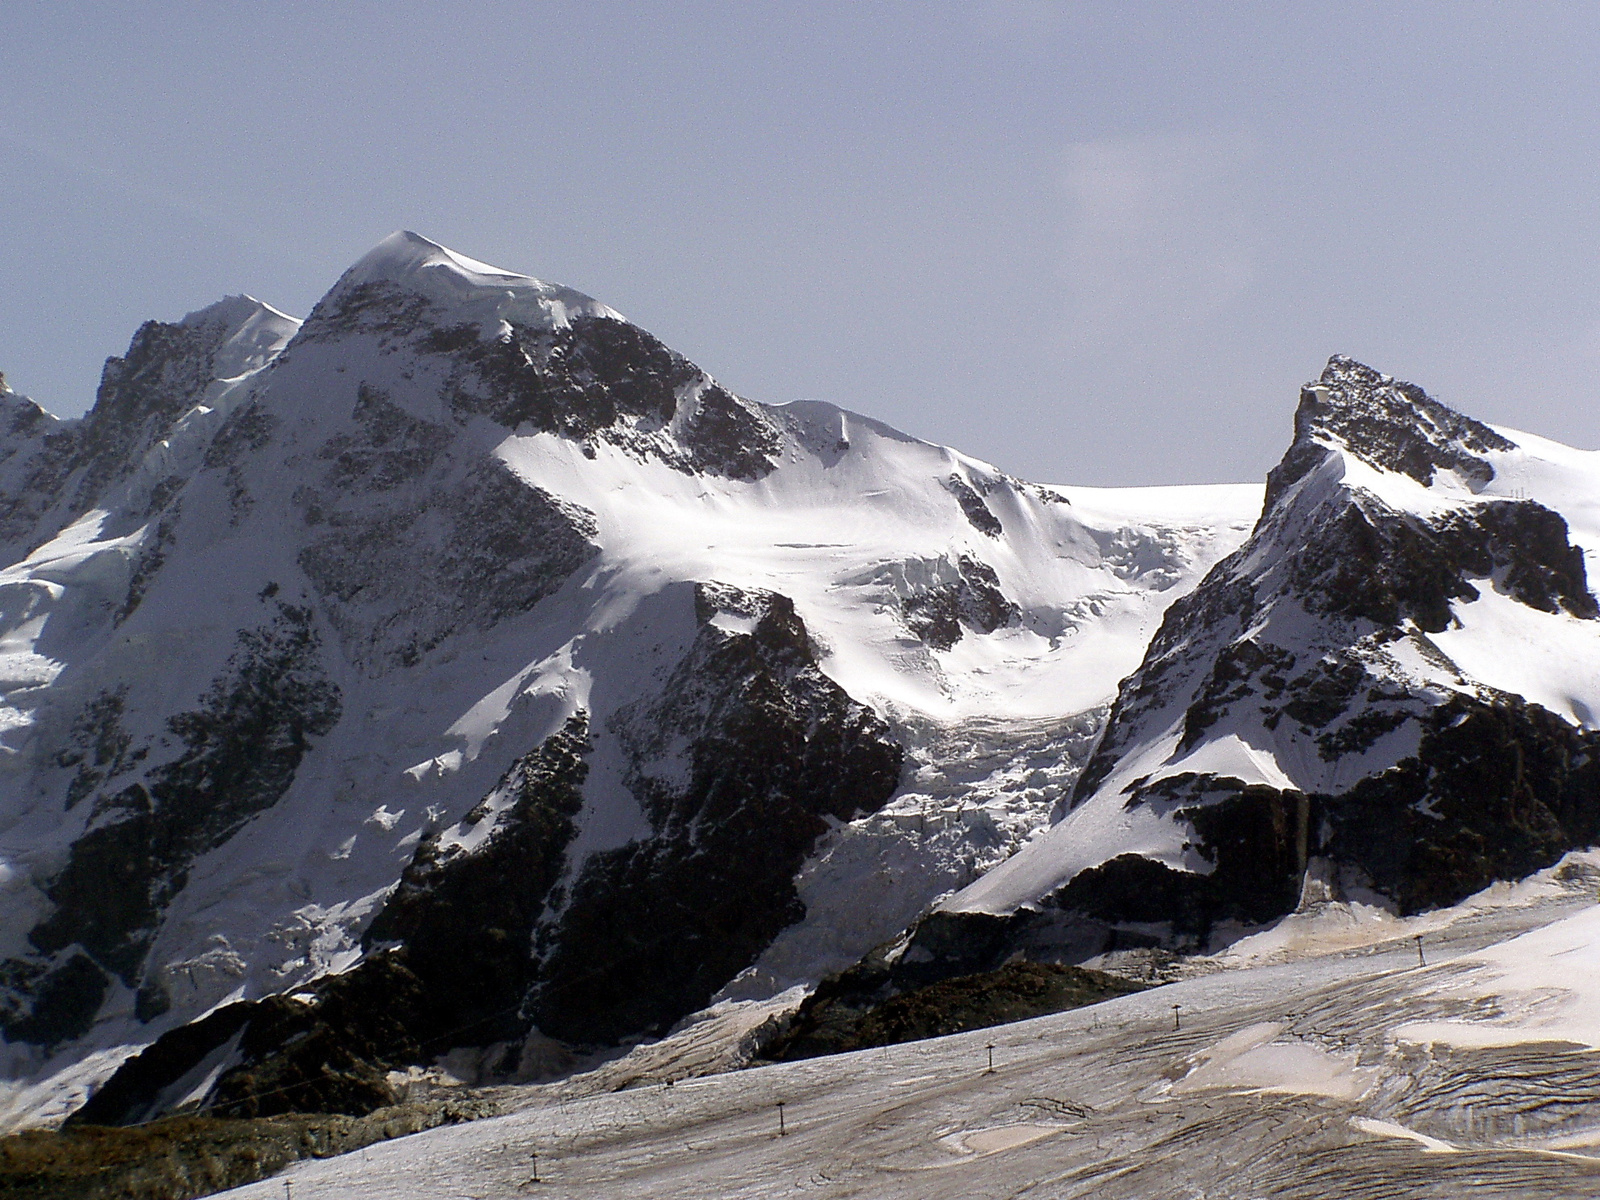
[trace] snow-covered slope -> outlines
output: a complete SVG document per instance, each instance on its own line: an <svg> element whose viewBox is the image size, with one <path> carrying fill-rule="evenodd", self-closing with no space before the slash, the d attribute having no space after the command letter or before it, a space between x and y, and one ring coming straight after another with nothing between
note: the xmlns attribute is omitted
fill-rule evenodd
<svg viewBox="0 0 1600 1200"><path fill-rule="evenodd" d="M944 903L949 914L1011 914L1021 908L1126 945L1130 936L1203 944L1216 928L1268 921L1323 893L1381 900L1407 912L1453 902L1496 879L1521 877L1600 837L1600 616L1585 569L1600 549L1600 455L1484 426L1353 360L1337 358L1302 395L1293 447L1269 478L1264 511L1247 543L1169 610L1138 671L1126 680L1066 817L1005 864Z"/></svg>
<svg viewBox="0 0 1600 1200"><path fill-rule="evenodd" d="M972 459L819 402L770 407L743 400L597 301L397 233L348 271L302 324L242 296L138 333L81 422L59 422L7 392L0 460L0 532L13 549L0 579L0 1011L11 1080L70 1079L80 1096L134 1049L211 1012L219 1055L265 996L280 1027L337 1040L330 1012L377 1009L405 1034L376 1057L427 1057L454 1044L519 1043L531 1023L574 1042L608 1040L663 1028L718 994L764 996L847 964L1035 836L1070 794L1120 679L1134 669L1165 608L1242 541L1260 506L1260 487L1100 490L1027 485ZM330 1103L324 1067L273 1047L218 1062L219 1092L246 1106ZM350 1068L369 1101L387 1086L370 1064Z"/></svg>
<svg viewBox="0 0 1600 1200"><path fill-rule="evenodd" d="M541 1191L588 1200L754 1200L791 1195L956 1200L977 1196L1163 1200L1409 1196L1431 1200L1592 1197L1600 1174L1600 911L1593 899L1600 873L1594 855L1574 855L1559 868L1515 888L1501 884L1459 906L1406 920L1331 902L1295 918L1292 939L1270 932L1237 944L1229 958L1196 961L1188 978L1167 987L999 1028L691 1080L574 1095L569 1087L528 1088L511 1114L390 1142L338 1158L296 1164L283 1176L225 1193L241 1200L276 1200L290 1183L294 1196L417 1200L438 1195L442 1178L459 1194L493 1200Z"/></svg>

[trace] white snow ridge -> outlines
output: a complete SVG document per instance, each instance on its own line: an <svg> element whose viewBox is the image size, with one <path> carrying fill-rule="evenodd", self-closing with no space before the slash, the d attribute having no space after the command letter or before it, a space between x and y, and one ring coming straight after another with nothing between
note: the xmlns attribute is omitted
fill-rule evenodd
<svg viewBox="0 0 1600 1200"><path fill-rule="evenodd" d="M296 1196L519 1195L533 1167L573 1196L1160 1195L1592 1195L1600 1122L1592 969L1600 800L1600 619L1586 571L1600 544L1600 468L1594 455L1460 417L1414 388L1340 357L1302 397L1289 454L1261 485L1112 489L1037 485L826 403L748 401L592 298L396 232L346 272L302 323L244 295L138 331L83 419L62 422L7 390L0 405L0 1124L133 1123L173 1112L363 1114L477 1087L507 1114L291 1169ZM863 1012L898 996L1023 961L1096 967L1163 987L1001 1029L749 1069L831 994Z"/></svg>

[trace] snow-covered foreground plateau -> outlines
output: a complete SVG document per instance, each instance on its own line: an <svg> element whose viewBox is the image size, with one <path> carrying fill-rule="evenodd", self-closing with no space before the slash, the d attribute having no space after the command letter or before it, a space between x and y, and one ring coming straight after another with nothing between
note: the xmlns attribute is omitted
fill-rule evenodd
<svg viewBox="0 0 1600 1200"><path fill-rule="evenodd" d="M976 1033L579 1098L550 1087L517 1092L524 1107L504 1117L417 1135L337 1159L300 1163L286 1174L227 1194L305 1200L358 1195L378 1200L545 1194L575 1197L943 1197L1134 1198L1596 1196L1600 1187L1600 856L1589 852L1517 885L1499 884L1457 906L1406 920L1351 904L1316 905L1210 959L1192 960L1183 981L1100 1005Z"/></svg>

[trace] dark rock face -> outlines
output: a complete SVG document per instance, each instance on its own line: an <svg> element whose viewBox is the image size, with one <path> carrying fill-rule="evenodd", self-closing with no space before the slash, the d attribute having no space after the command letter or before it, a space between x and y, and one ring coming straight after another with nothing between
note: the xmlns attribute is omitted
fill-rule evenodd
<svg viewBox="0 0 1600 1200"><path fill-rule="evenodd" d="M1140 990L1141 984L1069 964L1102 952L1115 936L1112 925L1090 920L1085 914L1048 909L1019 911L1009 916L935 910L918 921L903 940L881 945L848 970L823 980L795 1014L785 1032L766 1050L769 1058L792 1060L975 1028L1087 1004ZM1152 945L1156 939L1134 937L1134 944Z"/></svg>
<svg viewBox="0 0 1600 1200"><path fill-rule="evenodd" d="M1097 971L1072 966L1015 961L990 972L955 977L872 1002L873 992L863 992L850 985L865 982L838 977L825 981L802 1005L784 1035L768 1048L768 1056L782 1062L964 1032L1062 1011L1145 990L1142 985Z"/></svg>
<svg viewBox="0 0 1600 1200"><path fill-rule="evenodd" d="M75 803L95 794L90 829L73 844L67 863L44 887L56 907L29 935L37 952L59 960L27 990L28 1017L3 1018L8 1040L26 1040L59 1027L86 987L103 996L107 978L88 984L80 960L134 985L161 911L185 882L193 859L226 841L249 818L274 804L287 789L313 739L330 731L340 716L340 690L326 677L319 660L320 642L307 609L279 603L273 621L240 634L237 652L195 709L170 718L167 731L181 748L175 758L149 766L154 746L130 749L119 725L120 701L114 692L94 700L80 722L82 754L61 764L77 768L67 793ZM145 1000L147 1011L160 1012L165 1004L155 995ZM85 986L67 989L60 982L67 977ZM76 945L82 952L59 957Z"/></svg>
<svg viewBox="0 0 1600 1200"><path fill-rule="evenodd" d="M1481 487L1495 477L1492 465L1482 456L1488 452L1514 450L1514 444L1487 426L1454 411L1430 397L1418 386L1395 380L1345 356L1333 356L1317 384L1303 389L1295 420L1295 444L1282 463L1269 474L1265 508L1270 510L1285 490L1326 457L1325 441L1340 444L1374 466L1410 476L1424 485L1432 484L1436 470L1451 469L1471 485Z"/></svg>
<svg viewBox="0 0 1600 1200"><path fill-rule="evenodd" d="M780 435L765 417L721 387L713 384L704 388L697 397L693 411L684 426L680 439L688 453L688 464L694 471L744 480L758 479L772 471L781 443Z"/></svg>
<svg viewBox="0 0 1600 1200"><path fill-rule="evenodd" d="M656 454L680 469L753 480L771 472L781 442L778 430L761 414L709 380L700 370L639 328L615 318L580 316L555 331L517 329L508 340L482 341L475 325L440 330L424 342L424 348L450 354L464 366L454 375L453 403L462 412L479 412L510 428L529 427L583 441L601 439ZM696 390L678 434L681 455L664 444L651 445L645 438L678 418L688 396Z"/></svg>
<svg viewBox="0 0 1600 1200"><path fill-rule="evenodd" d="M623 779L650 821L652 836L569 863L595 733L582 713L513 765L447 843L439 831L421 842L399 885L364 937L369 956L352 970L311 984L312 1002L276 996L255 1003L244 1022L163 1046L144 1066L130 1064L107 1085L106 1113L133 1111L240 1030L236 1064L221 1075L209 1103L220 1114L252 1118L287 1111L365 1112L394 1101L383 1072L434 1058L455 1046L509 1045L507 1068L515 1067L515 1044L533 1028L571 1042L598 1044L664 1028L701 1006L803 913L792 879L828 826L884 804L898 784L902 753L884 722L819 671L803 624L783 596L704 584L695 591L700 633L658 691L617 710L605 728L629 765ZM731 632L713 622L721 614L750 623L749 633ZM663 771L663 764L680 759L683 772ZM463 845L487 821L487 836Z"/></svg>
<svg viewBox="0 0 1600 1200"><path fill-rule="evenodd" d="M205 1103L210 1111L220 1117L253 1118L295 1112L326 1112L359 1116L396 1103L400 1098L385 1076L388 1067L420 1058L423 1050L413 1031L417 1013L427 1012L426 984L389 956L380 956L358 970L320 981L313 1002L276 994L255 1003L237 1044L240 1063L223 1072Z"/></svg>
<svg viewBox="0 0 1600 1200"><path fill-rule="evenodd" d="M354 434L340 434L326 441L316 457L330 464L323 476L324 485L333 493L352 489L368 492L385 492L418 479L432 467L454 438L452 429L410 415L383 392L364 383L359 386L353 416L359 431ZM248 436L242 422L238 430L228 430L229 438Z"/></svg>
<svg viewBox="0 0 1600 1200"><path fill-rule="evenodd" d="M78 424L59 421L31 401L7 392L0 392L0 549L5 550L7 563L20 560L43 540L39 528L60 498L73 467L78 441Z"/></svg>
<svg viewBox="0 0 1600 1200"><path fill-rule="evenodd" d="M1167 924L1181 944L1203 945L1214 924L1225 919L1260 925L1294 910L1309 857L1325 857L1348 878L1388 896L1404 914L1457 903L1497 880L1519 878L1553 864L1564 852L1600 840L1600 734L1582 731L1535 705L1507 695L1487 702L1457 695L1418 718L1425 726L1418 752L1338 794L1302 794L1211 776L1179 775L1135 792L1129 804L1162 802L1193 827L1195 847L1214 869L1203 876L1182 871L1130 854L1082 873L1049 899L1053 905L1113 924Z"/></svg>
<svg viewBox="0 0 1600 1200"><path fill-rule="evenodd" d="M1316 849L1336 861L1354 865L1407 913L1456 902L1499 879L1515 879L1553 864L1567 850L1600 842L1600 733L1582 731L1544 709L1509 695L1487 702L1458 695L1428 713L1419 752L1386 772L1366 778L1340 796L1314 798L1324 831Z"/></svg>
<svg viewBox="0 0 1600 1200"><path fill-rule="evenodd" d="M901 606L906 625L920 638L935 649L948 650L958 642L966 629L989 633L1016 620L1021 610L1001 592L996 574L987 564L963 554L958 563L959 579L939 585L903 599Z"/></svg>
<svg viewBox="0 0 1600 1200"><path fill-rule="evenodd" d="M635 326L614 317L582 314L486 340L476 325L452 324L445 307L398 284L337 287L201 450L194 478L176 473L116 502L109 530L144 530L125 595L103 604L93 618L138 638L157 579L195 540L223 535L215 503L232 529L251 517L264 468L291 472L299 485L291 498L304 524L295 558L310 584L314 608L278 603L276 581L259 592L273 616L240 634L237 652L193 710L172 715L155 734L130 736L125 711L146 712L114 679L67 726L68 742L51 760L66 808L85 829L41 888L54 907L29 932L30 951L0 964L0 1028L8 1038L50 1045L82 1035L117 981L136 990L135 1015L152 1022L172 1003L144 961L173 897L187 885L191 865L285 795L307 750L339 721L342 697L320 658L329 631L354 666L370 673L411 668L454 633L487 629L533 609L597 555L593 515L522 479L485 449L484 419L570 438L592 456L602 443L691 472L755 481L771 471L784 444L778 424ZM447 1027L476 1045L526 1032L525 1002L543 964L533 951L536 932L573 907L565 853L581 797L588 730L568 730L517 763L501 788L519 795L485 844L462 856L426 840L372 934L399 947L372 957L428 995L397 1017L404 1037L372 1034L361 1063L400 1062ZM21 555L134 476L142 459L207 394L245 305L208 319L142 325L125 356L108 361L94 409L81 422L61 423L9 391L0 401L0 537ZM803 821L777 806L777 835L746 874L793 869L825 825L818 813L853 812L858 792L881 804L898 772L898 752L807 660L805 667L769 662L773 688L791 687L799 740L819 747L793 782L813 810ZM285 428L274 390L296 396L292 359L317 356L310 348L354 338L409 360L384 386L432 373L423 398L359 382L350 414L305 412ZM265 1010L252 1018L244 1044L251 1070L305 1078L334 1097L344 1085L315 1082L311 1054L274 1066ZM792 889L719 954L741 965L794 915ZM320 1046L319 1020L337 1047L347 1032L324 997L296 1037ZM466 913L483 932L468 954L472 985L463 987L458 924ZM383 1098L351 1059L351 1106ZM650 869L687 871L665 847L652 847ZM662 1001L666 1011L724 970L719 957L701 981ZM827 741L882 737L881 754ZM287 1009L271 1025L286 1037L297 1018ZM524 886L512 897L503 884L509 870ZM782 791L780 783L759 776L748 785ZM695 798L720 817L724 799ZM753 816L725 848L761 825ZM635 879L636 891L669 888Z"/></svg>
<svg viewBox="0 0 1600 1200"><path fill-rule="evenodd" d="M1534 610L1593 621L1600 613L1562 516L1533 501L1467 501L1430 518L1394 509L1368 492L1312 478L1337 444L1369 462L1427 483L1445 468L1479 487L1494 476L1485 454L1514 447L1497 433L1351 360L1337 359L1302 398L1295 445L1271 477L1266 510L1249 542L1169 610L1139 672L1125 682L1095 757L1079 782L1074 804L1094 797L1121 759L1182 702L1182 753L1224 730L1239 731L1256 745L1286 734L1305 738L1330 765L1409 731L1416 745L1338 794L1302 794L1193 772L1127 786L1127 807L1153 804L1191 829L1190 846L1212 869L1201 876L1128 855L1081 874L1050 899L1059 906L1105 922L1166 923L1176 938L1197 945L1220 919L1260 924L1293 909L1309 856L1326 857L1353 883L1375 888L1407 912L1458 901L1494 880L1524 875L1593 840L1600 815L1600 782L1592 765L1595 738L1541 708L1468 681L1428 637L1453 625L1452 604L1476 601L1487 586Z"/></svg>
<svg viewBox="0 0 1600 1200"><path fill-rule="evenodd" d="M945 487L956 499L970 524L986 536L999 538L1003 535L1003 526L976 490L958 475L952 474L946 482Z"/></svg>
<svg viewBox="0 0 1600 1200"><path fill-rule="evenodd" d="M452 422L423 421L372 385L361 384L353 415L358 432L332 437L318 453L327 466L316 485L304 487L295 496L307 524L318 532L298 560L330 607L348 649L359 662L410 667L456 629L483 628L533 607L595 554L593 516L520 479L497 459L462 454L455 449L460 424L484 416L509 429L554 434L580 443L590 455L601 441L689 472L753 480L771 472L782 444L780 430L758 407L739 400L643 330L613 317L578 315L549 329L515 325L504 337L485 339L477 324L448 324L445 312L430 300L395 283L376 282L338 289L312 313L297 339L299 345L357 336L375 338L381 348L440 360L447 371L443 391ZM414 501L419 486L438 499L424 508Z"/></svg>
<svg viewBox="0 0 1600 1200"><path fill-rule="evenodd" d="M1104 737L1077 787L1076 801L1091 796L1153 715L1187 687L1195 687L1181 746L1189 749L1238 704L1259 704L1269 730L1286 716L1309 733L1348 715L1349 720L1320 744L1327 760L1370 745L1373 737L1399 724L1394 704L1409 702L1409 691L1370 673L1368 666L1383 646L1404 643L1451 672L1454 665L1420 633L1439 632L1452 623L1450 603L1475 600L1487 580L1528 607L1590 619L1600 615L1588 587L1580 548L1570 544L1563 518L1533 501L1495 501L1427 523L1362 494L1337 505L1323 505L1305 522L1298 513L1269 513L1248 545L1216 567L1199 588L1169 608L1137 674L1121 689ZM1226 633L1243 630L1285 597L1309 613L1329 619L1327 644L1293 649L1252 636L1230 641ZM1248 578L1237 571L1258 550L1258 538L1287 547L1269 569Z"/></svg>
<svg viewBox="0 0 1600 1200"><path fill-rule="evenodd" d="M229 1043L259 1008L258 1002L231 1003L198 1020L171 1030L126 1062L82 1106L67 1117L66 1125L124 1126L140 1122L155 1114L151 1111L161 1093Z"/></svg>
<svg viewBox="0 0 1600 1200"><path fill-rule="evenodd" d="M181 500L172 500L157 522L141 549L130 576L127 593L114 618L114 625L121 625L139 607L149 586L164 565L168 551L175 541L182 514ZM166 498L158 497L162 504L167 504Z"/></svg>
<svg viewBox="0 0 1600 1200"><path fill-rule="evenodd" d="M472 851L442 849L437 831L419 845L398 886L365 935L368 957L352 970L311 984L312 1001L274 995L251 1005L239 1025L238 1063L222 1073L207 1103L217 1115L244 1118L291 1112L367 1113L398 1101L385 1072L412 1063L425 1063L457 1045L482 1045L519 1039L526 1034L525 997L539 967L531 952L534 928L560 875L580 807L589 746L586 717L578 715L512 766L463 825L495 821L486 839ZM163 1052L140 1076L127 1066L107 1083L137 1096L155 1094L224 1040L220 1027L200 1043Z"/></svg>
<svg viewBox="0 0 1600 1200"><path fill-rule="evenodd" d="M8 1039L52 1045L85 1033L115 974L132 986L161 910L184 881L188 864L281 794L311 737L326 731L337 717L338 695L322 691L308 612L285 609L268 625L241 633L238 652L197 711L174 715L160 746L178 745L177 758L151 766L156 741L134 745L121 725L124 691L114 683L87 704L53 763L72 772L63 797L68 811L94 796L88 827L44 891L57 907L29 935L37 954L8 962L0 972L0 1028ZM125 356L107 361L94 407L80 422L57 422L30 403L7 394L0 408L8 421L0 446L0 539L18 559L106 496L204 395L215 374L215 355L232 331L225 323L147 323L136 333ZM127 594L107 612L113 628L133 615L177 535L184 479L174 476L157 483L112 516L128 532L159 515L133 564Z"/></svg>
<svg viewBox="0 0 1600 1200"><path fill-rule="evenodd" d="M590 747L587 718L581 714L512 766L485 802L468 814L462 824L469 828L491 819L494 827L483 844L473 850L440 851L437 833L420 844L396 891L364 935L367 947L401 942L404 965L426 983L436 1028L457 1030L465 1045L512 1039L527 1032L521 1006L538 968L531 952L535 928L566 865L566 851L575 833Z"/></svg>
<svg viewBox="0 0 1600 1200"><path fill-rule="evenodd" d="M93 793L106 779L125 773L149 755L149 747L132 748L132 739L122 728L126 691L126 686L98 695L85 706L69 735L71 746L57 754L57 766L76 769L66 793L66 809L70 809Z"/></svg>
<svg viewBox="0 0 1600 1200"><path fill-rule="evenodd" d="M76 509L82 510L140 459L145 451L167 434L174 422L198 402L213 377L213 358L221 331L150 321L139 328L124 357L107 359L94 406L81 424L78 453L84 469L77 487Z"/></svg>
<svg viewBox="0 0 1600 1200"><path fill-rule="evenodd" d="M80 421L59 422L30 401L0 392L0 549L8 550L7 562L18 561L100 500L109 490L132 474L146 453L169 434L174 424L197 405L214 379L216 354L233 330L215 321L191 324L150 321L138 328L125 355L107 359L93 407ZM130 529L167 506L184 482L174 477L145 498L145 511L123 515L136 518Z"/></svg>
<svg viewBox="0 0 1600 1200"><path fill-rule="evenodd" d="M1286 560L1294 591L1305 597L1309 610L1394 627L1409 619L1426 632L1441 632L1453 622L1449 602L1477 600L1479 583L1493 577L1498 588L1523 604L1548 612L1563 611L1589 619L1600 616L1594 597L1589 593L1580 549L1569 542L1564 518L1534 501L1493 501L1428 522L1397 512L1370 495L1360 495L1341 511L1313 524L1305 541Z"/></svg>
<svg viewBox="0 0 1600 1200"><path fill-rule="evenodd" d="M448 324L445 314L425 297L392 282L380 281L339 289L312 312L298 338L313 343L359 334L449 359L452 365L446 389L452 409L460 416L483 415L506 428L553 433L588 445L601 440L662 459L680 470L754 480L772 471L782 442L777 426L759 410L713 383L701 370L640 328L614 317L579 314L553 328L514 327L506 337L485 339L477 324Z"/></svg>
<svg viewBox="0 0 1600 1200"><path fill-rule="evenodd" d="M408 416L374 390L363 388L356 412L365 436L332 438L320 453L330 463L318 489L303 488L296 494L307 524L319 532L299 554L299 564L327 604L349 654L358 662L409 667L458 629L481 629L531 608L598 552L591 541L596 528L592 514L518 478L501 461L488 456L459 464L445 452L451 432ZM416 489L424 486L433 497L428 505L417 504Z"/></svg>
<svg viewBox="0 0 1600 1200"><path fill-rule="evenodd" d="M1430 637L1456 623L1452 606L1480 599L1488 588L1534 611L1587 621L1600 617L1578 548L1559 514L1535 502L1473 497L1493 476L1492 454L1514 448L1497 433L1362 365L1337 358L1302 398L1294 444L1270 479L1266 506L1249 542L1168 609L1138 671L1125 680L1070 806L1116 804L1176 824L1186 870L1136 853L1114 855L1012 916L935 912L919 923L893 971L928 982L992 968L1013 955L1068 963L1126 947L1203 950L1221 924L1258 926L1295 910L1312 867L1336 892L1383 896L1403 913L1455 903L1496 880L1523 877L1600 838L1600 738L1537 706L1468 679ZM1148 753L1153 767L1194 752L1224 736L1294 763L1327 764L1326 777L1349 780L1338 789L1283 788L1200 770L1137 776L1109 795L1107 783L1131 755ZM1341 453L1428 484L1446 469L1466 483L1428 515L1404 511L1343 480ZM854 994L876 996L889 968L861 965Z"/></svg>
<svg viewBox="0 0 1600 1200"><path fill-rule="evenodd" d="M363 1115L397 1103L400 1097L386 1077L387 1069L427 1060L446 1047L428 1022L436 1017L427 984L403 964L403 951L377 953L346 974L324 977L293 996L278 995L230 1004L200 1019L170 1030L119 1068L72 1118L72 1125L127 1125L158 1115L180 1082L188 1088L198 1085L201 1072L221 1069L219 1078L201 1102L206 1112L221 1118L249 1119L299 1112Z"/></svg>
<svg viewBox="0 0 1600 1200"><path fill-rule="evenodd" d="M381 348L397 348L426 327L439 309L423 295L389 280L377 280L350 287L338 286L315 305L285 352L292 355L297 345L331 342L354 336L370 336L377 339Z"/></svg>
<svg viewBox="0 0 1600 1200"><path fill-rule="evenodd" d="M224 472L230 513L230 525L236 527L247 517L254 506L254 500L244 479L243 464L247 457L268 447L279 421L257 398L246 401L229 416L207 447L203 462L205 470Z"/></svg>
<svg viewBox="0 0 1600 1200"><path fill-rule="evenodd" d="M1254 692L1246 680L1234 678L1246 664L1233 662L1219 651L1231 643L1220 631L1239 632L1256 609L1256 594L1250 582L1222 574L1222 567L1241 558L1238 554L1215 567L1198 589L1169 606L1137 672L1123 683L1109 713L1105 730L1074 790L1072 806L1092 796L1146 728L1172 700L1199 686L1200 680L1215 669L1221 694L1238 699ZM1221 714L1214 704L1203 707L1195 722L1211 725ZM1261 664L1282 660L1280 655L1261 652ZM1224 660L1215 667L1205 656L1207 650ZM1218 631L1217 646L1209 644L1208 631Z"/></svg>
<svg viewBox="0 0 1600 1200"><path fill-rule="evenodd" d="M88 1031L109 987L109 978L87 955L76 951L58 957L47 971L28 961L14 959L0 965L0 977L15 990L0 1013L6 1039L53 1047ZM25 1011L17 1001L19 995L32 1001Z"/></svg>
<svg viewBox="0 0 1600 1200"><path fill-rule="evenodd" d="M1224 919L1259 925L1292 911L1299 899L1311 845L1312 806L1307 796L1207 775L1174 776L1135 796L1128 804L1159 803L1192 829L1194 847L1211 868L1208 874L1180 871L1137 854L1125 854L1081 873L1048 899L1049 906L1093 918L1108 925L1165 926L1174 942L1186 948L1203 947L1214 925Z"/></svg>
<svg viewBox="0 0 1600 1200"><path fill-rule="evenodd" d="M482 341L476 325L459 326L432 334L426 347L470 361L489 394L486 398L466 391L457 394L456 403L490 416L511 429L526 423L539 431L558 433L580 440L593 438L627 417L660 428L676 414L678 390L699 379L699 370L648 334L629 323L605 318L578 317L565 329L548 333L525 331L511 341Z"/></svg>
<svg viewBox="0 0 1600 1200"><path fill-rule="evenodd" d="M985 979L1018 957L1019 941L1036 917L1026 912L1006 917L978 914L935 911L921 918L908 933L903 947L893 942L879 946L848 970L824 979L796 1013L785 1034L767 1049L768 1056L781 1060L843 1052L860 1047L861 1024L885 1003L954 979Z"/></svg>
<svg viewBox="0 0 1600 1200"><path fill-rule="evenodd" d="M792 880L831 818L846 820L885 804L898 784L902 753L879 716L854 701L818 669L804 626L786 597L702 584L697 595L702 632L659 695L620 710L611 723L632 765L627 780L654 829L653 838L592 856L575 881L565 910L539 932L543 965L530 1010L543 1032L572 1042L603 1043L642 1030L660 1031L704 1002L804 913ZM648 770L671 746L684 747L685 779L671 780ZM754 619L752 633L730 633L708 622L719 609Z"/></svg>
<svg viewBox="0 0 1600 1200"><path fill-rule="evenodd" d="M480 1045L523 1037L529 1026L522 1007L537 966L531 951L533 928L564 865L587 769L587 720L579 715L514 764L464 825L496 820L488 838L471 853L441 849L437 831L420 844L400 883L367 932L368 957L345 974L325 977L304 989L313 999L278 996L235 1004L169 1032L113 1075L86 1105L78 1119L91 1123L120 1124L142 1119L165 1091L236 1036L237 1048L205 1103L218 1116L252 1118L292 1112L365 1114L398 1101L385 1072L412 1063L426 1063L456 1045Z"/></svg>
<svg viewBox="0 0 1600 1200"><path fill-rule="evenodd" d="M268 445L279 420L268 411L259 399L251 399L234 410L214 436L206 450L204 465L211 469L225 468L238 463L245 455L260 451Z"/></svg>

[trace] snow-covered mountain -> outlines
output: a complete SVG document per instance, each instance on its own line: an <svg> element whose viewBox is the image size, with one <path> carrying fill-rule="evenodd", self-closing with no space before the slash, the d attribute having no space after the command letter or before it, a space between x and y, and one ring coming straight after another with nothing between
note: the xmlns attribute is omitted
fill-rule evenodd
<svg viewBox="0 0 1600 1200"><path fill-rule="evenodd" d="M1038 486L827 404L746 401L596 300L397 233L346 272L302 324L245 296L139 331L82 420L63 421L0 389L0 772L0 1063L7 1123L56 1121L94 1092L84 1117L117 1123L200 1100L217 1112L368 1111L395 1098L389 1070L464 1050L488 1077L535 1078L585 1047L652 1038L710 1003L766 1000L841 970L829 993L845 1007L1016 956L1114 966L1128 949L1205 950L1330 899L1416 913L1540 869L1600 834L1600 619L1585 564L1600 547L1600 456L1476 422L1361 364L1338 357L1302 394L1290 450L1261 487L1098 489Z"/></svg>
<svg viewBox="0 0 1600 1200"><path fill-rule="evenodd" d="M1243 542L1262 502L1259 486L1113 490L1041 487L827 404L748 402L597 301L397 233L347 271L302 324L244 296L139 331L82 420L61 422L12 392L0 399L0 826L0 1025L12 1121L57 1118L141 1047L160 1042L119 1076L124 1116L200 1094L241 1111L371 1105L388 1095L382 1067L463 1046L506 1045L499 1067L535 1071L542 1037L589 1045L655 1033L717 997L764 997L846 966L1024 847L1048 848L1111 705L1170 604ZM1131 716L1125 691L1102 760Z"/></svg>
<svg viewBox="0 0 1600 1200"><path fill-rule="evenodd" d="M1521 877L1600 839L1600 621L1586 568L1600 547L1600 456L1461 417L1412 386L1337 356L1301 396L1292 448L1268 478L1264 510L1248 541L1167 611L1139 669L1124 681L1092 760L1076 783L1068 815L1011 859L940 905L946 923L1004 925L999 950L1017 944L1203 946L1207 940L1329 897L1377 902L1406 913L1453 903L1495 880Z"/></svg>

